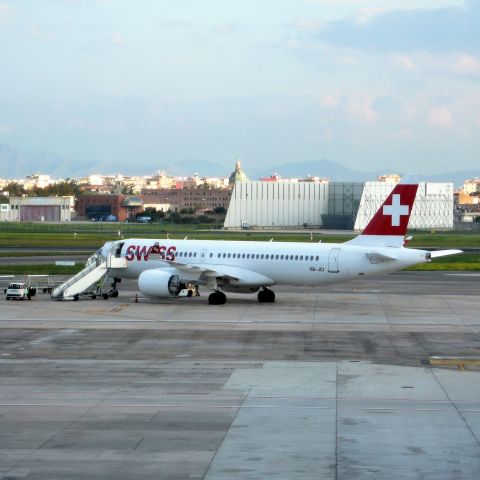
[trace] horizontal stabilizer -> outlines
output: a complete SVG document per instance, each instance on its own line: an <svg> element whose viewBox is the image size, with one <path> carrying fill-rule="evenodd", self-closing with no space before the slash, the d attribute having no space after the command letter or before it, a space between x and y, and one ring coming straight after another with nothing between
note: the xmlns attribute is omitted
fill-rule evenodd
<svg viewBox="0 0 480 480"><path fill-rule="evenodd" d="M452 249L448 250L442 250L432 251L430 252L431 256L431 258L436 258L451 255L463 253L463 251L461 250L455 249Z"/></svg>

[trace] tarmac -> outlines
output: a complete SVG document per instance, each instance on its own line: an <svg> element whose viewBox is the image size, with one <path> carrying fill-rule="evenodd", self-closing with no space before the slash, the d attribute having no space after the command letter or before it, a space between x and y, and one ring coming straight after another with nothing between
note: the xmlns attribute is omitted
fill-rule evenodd
<svg viewBox="0 0 480 480"><path fill-rule="evenodd" d="M254 296L230 294L224 306L209 306L205 295L194 298L151 300L138 295L134 282L122 282L118 299L52 302L47 295L37 295L32 301L0 302L0 479L270 479L480 479L480 275L476 273L417 272L395 274L348 284L312 289L277 287L275 304L259 304Z"/></svg>

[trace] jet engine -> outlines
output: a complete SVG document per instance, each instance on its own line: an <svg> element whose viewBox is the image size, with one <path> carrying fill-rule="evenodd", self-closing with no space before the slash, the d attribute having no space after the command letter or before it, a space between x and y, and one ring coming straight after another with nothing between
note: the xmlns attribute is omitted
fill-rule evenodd
<svg viewBox="0 0 480 480"><path fill-rule="evenodd" d="M151 270L147 270L141 273L138 279L138 286L141 293L147 296L154 297L168 297L177 296L180 290L180 280L177 269L152 269Z"/></svg>

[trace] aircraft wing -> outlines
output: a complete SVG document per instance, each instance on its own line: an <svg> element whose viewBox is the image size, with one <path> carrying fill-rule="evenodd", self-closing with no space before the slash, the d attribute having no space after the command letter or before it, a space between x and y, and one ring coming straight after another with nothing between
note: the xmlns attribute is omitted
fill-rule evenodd
<svg viewBox="0 0 480 480"><path fill-rule="evenodd" d="M174 261L167 261L167 263L176 269L202 277L206 279L211 278L227 278L231 280L233 285L256 286L265 286L275 284L275 281L268 277L254 271L239 267L226 265L196 264L181 263Z"/></svg>

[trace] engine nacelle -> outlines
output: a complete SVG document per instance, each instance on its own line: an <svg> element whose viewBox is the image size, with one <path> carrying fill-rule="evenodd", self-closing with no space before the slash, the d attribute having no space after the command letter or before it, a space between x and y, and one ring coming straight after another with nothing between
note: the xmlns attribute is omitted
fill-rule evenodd
<svg viewBox="0 0 480 480"><path fill-rule="evenodd" d="M141 273L138 279L138 286L141 293L147 296L154 297L170 297L178 295L180 288L180 278L175 269L150 269L152 270L147 270Z"/></svg>

